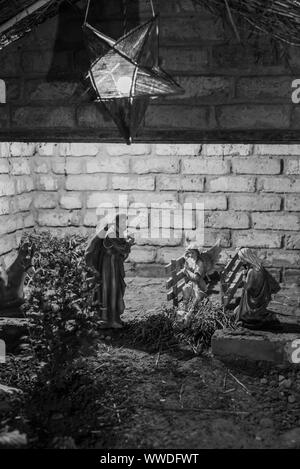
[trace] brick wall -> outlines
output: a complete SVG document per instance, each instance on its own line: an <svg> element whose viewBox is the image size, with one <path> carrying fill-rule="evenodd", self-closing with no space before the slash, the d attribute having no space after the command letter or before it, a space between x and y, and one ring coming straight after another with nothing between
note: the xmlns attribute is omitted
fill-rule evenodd
<svg viewBox="0 0 300 469"><path fill-rule="evenodd" d="M50 143L33 144L3 143L1 147L0 170L0 249L2 254L13 250L23 227L49 228L61 234L67 231L86 233L93 231L98 219L96 212L98 205L106 201L117 203L119 195L127 195L130 202L178 202L205 201L205 230L204 245L211 246L219 236L224 248L223 261L239 246L258 248L260 255L281 280L288 282L299 282L300 266L300 145L262 145L138 144L127 146L122 144ZM163 264L183 253L184 239L156 239L143 241L141 245L135 246L130 257L130 268L144 275L155 272L163 273Z"/></svg>
<svg viewBox="0 0 300 469"><path fill-rule="evenodd" d="M244 143L261 141L268 142L299 140L299 105L292 104L292 80L300 77L300 59L299 48L290 48L285 56L278 54L265 37L249 36L249 31L241 31L241 37L245 39L245 44L238 44L231 27L202 8L196 7L192 0L160 0L161 25L160 52L162 65L185 88L185 95L156 100L148 109L138 139L142 142L148 141L179 142L197 142L201 141L218 142L234 141ZM85 76L88 67L86 50L83 41L81 26L83 18L68 3L55 18L50 19L24 38L0 52L0 78L5 79L7 86L7 105L0 105L0 140L5 141L17 140L24 141L119 141L120 136L109 116L92 102L90 96L81 94L84 90L80 80ZM103 1L107 9L101 13L102 25L106 33L116 37L122 33L120 27L123 23L116 1L112 2ZM139 0L131 24L140 23L149 11L149 0Z"/></svg>

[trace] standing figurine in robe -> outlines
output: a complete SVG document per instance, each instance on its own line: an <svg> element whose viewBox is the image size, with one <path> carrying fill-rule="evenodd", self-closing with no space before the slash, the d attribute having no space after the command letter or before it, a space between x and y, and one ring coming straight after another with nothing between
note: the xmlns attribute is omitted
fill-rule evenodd
<svg viewBox="0 0 300 469"><path fill-rule="evenodd" d="M125 236L125 232L127 220L127 215L117 214L114 221L111 223L106 222L98 229L96 234L90 241L87 247L85 257L87 265L96 269L100 280L100 284L96 296L96 302L99 308L101 327L106 328L122 328L121 316L125 310L124 297L126 285L124 280L125 276L124 262L127 258L135 239L131 236Z"/></svg>
<svg viewBox="0 0 300 469"><path fill-rule="evenodd" d="M267 309L268 305L272 299L272 294L276 293L280 290L280 286L273 276L264 268L261 261L251 249L247 248L242 248L238 253L239 258L246 268L246 278L240 303L236 310L237 319L243 327L256 330L280 329L280 321L277 320L275 313Z"/></svg>

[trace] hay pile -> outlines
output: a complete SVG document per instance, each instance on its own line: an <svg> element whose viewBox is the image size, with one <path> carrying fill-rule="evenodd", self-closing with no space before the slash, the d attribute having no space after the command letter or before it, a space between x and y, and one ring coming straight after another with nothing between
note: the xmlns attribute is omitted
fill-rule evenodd
<svg viewBox="0 0 300 469"><path fill-rule="evenodd" d="M236 31L238 31L236 25L240 18L252 26L256 30L269 35L273 38L291 45L300 46L300 1L296 0L204 0L192 0L196 3L205 7L215 14L220 15L229 20Z"/></svg>

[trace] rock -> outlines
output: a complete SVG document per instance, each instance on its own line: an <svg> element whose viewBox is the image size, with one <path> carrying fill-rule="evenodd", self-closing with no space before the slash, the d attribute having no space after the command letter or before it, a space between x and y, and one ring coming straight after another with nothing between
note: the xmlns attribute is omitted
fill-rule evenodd
<svg viewBox="0 0 300 469"><path fill-rule="evenodd" d="M232 361L239 360L255 362L271 363L289 368L292 366L297 367L297 364L293 364L292 359L292 349L291 345L294 341L300 339L300 334L296 333L275 333L264 331L252 331L240 328L236 330L225 329L216 331L212 338L212 351L215 357L225 361Z"/></svg>
<svg viewBox="0 0 300 469"><path fill-rule="evenodd" d="M288 398L288 402L292 404L296 402L296 397L293 395L289 395Z"/></svg>
<svg viewBox="0 0 300 469"><path fill-rule="evenodd" d="M286 379L285 378L283 375L279 375L278 377L278 381L281 382Z"/></svg>
<svg viewBox="0 0 300 469"><path fill-rule="evenodd" d="M268 384L268 380L266 378L262 378L260 381L260 383L264 385Z"/></svg>
<svg viewBox="0 0 300 469"><path fill-rule="evenodd" d="M282 434L280 437L281 440L284 445L290 448L300 448L300 427L299 427L288 431Z"/></svg>

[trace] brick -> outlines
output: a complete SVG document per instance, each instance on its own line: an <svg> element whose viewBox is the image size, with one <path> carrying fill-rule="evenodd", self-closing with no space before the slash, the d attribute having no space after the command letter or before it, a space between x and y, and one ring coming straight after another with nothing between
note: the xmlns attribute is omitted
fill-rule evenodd
<svg viewBox="0 0 300 469"><path fill-rule="evenodd" d="M96 210L89 210L85 212L83 224L84 222L84 226L88 226L95 227L97 224L99 220L99 218L97 215Z"/></svg>
<svg viewBox="0 0 300 469"><path fill-rule="evenodd" d="M286 174L291 175L300 175L300 154L299 157L296 159L290 159L285 161L284 164L284 170Z"/></svg>
<svg viewBox="0 0 300 469"><path fill-rule="evenodd" d="M292 211L300 211L300 195L286 195L285 198L285 210Z"/></svg>
<svg viewBox="0 0 300 469"><path fill-rule="evenodd" d="M200 155L202 147L202 145L198 144L156 144L155 149L156 154L160 156L160 155L165 156L163 155L174 156L195 156Z"/></svg>
<svg viewBox="0 0 300 469"><path fill-rule="evenodd" d="M78 158L73 157L69 157L66 159L66 163L65 168L66 174L79 174L83 173L83 161L82 157L76 157ZM58 166L61 167L61 166L62 165Z"/></svg>
<svg viewBox="0 0 300 469"><path fill-rule="evenodd" d="M125 144L121 144L117 143L119 144L106 144L105 149L106 147L107 153L111 156L133 155L146 155L150 154L151 150L151 149L150 145L146 144L141 144L135 143L129 146Z"/></svg>
<svg viewBox="0 0 300 469"><path fill-rule="evenodd" d="M38 154L41 156L52 156L56 155L58 148L59 144L57 143L39 143L37 147Z"/></svg>
<svg viewBox="0 0 300 469"><path fill-rule="evenodd" d="M185 174L226 174L230 172L230 162L215 158L197 158L193 157L188 159L183 159L182 164L182 173Z"/></svg>
<svg viewBox="0 0 300 469"><path fill-rule="evenodd" d="M241 229L245 229L250 227L250 223L248 214L241 212L234 212L230 211L222 212L217 212L210 212L212 213L207 212L205 215L205 227L210 228L224 228Z"/></svg>
<svg viewBox="0 0 300 469"><path fill-rule="evenodd" d="M11 170L11 174L14 175L29 175L31 172L29 164L29 161L23 158L11 158L10 160Z"/></svg>
<svg viewBox="0 0 300 469"><path fill-rule="evenodd" d="M80 157L85 156L96 156L103 146L103 144L83 143L68 143L66 144L60 144L59 147L59 151L60 155L65 156L72 156L76 157L76 156Z"/></svg>
<svg viewBox="0 0 300 469"><path fill-rule="evenodd" d="M153 248L148 248L144 246L145 247L141 248L134 246L129 256L129 261L135 263L150 263L155 261L156 254L156 250Z"/></svg>
<svg viewBox="0 0 300 469"><path fill-rule="evenodd" d="M219 69L225 69L235 73L237 69L250 74L257 74L259 69L266 73L266 68L269 67L274 71L274 66L278 64L278 58L271 46L267 43L260 41L259 46L260 55L259 60L259 65L257 62L257 48L253 47L252 43L244 41L240 44L236 44L231 41L225 45L225 43L213 45L211 56L211 65L212 69L219 73Z"/></svg>
<svg viewBox="0 0 300 469"><path fill-rule="evenodd" d="M255 177L233 176L224 176L219 178L209 180L208 183L209 191L214 192L255 192Z"/></svg>
<svg viewBox="0 0 300 469"><path fill-rule="evenodd" d="M4 173L8 174L10 170L9 167L9 165L7 159L0 159L0 174L6 174Z"/></svg>
<svg viewBox="0 0 300 469"><path fill-rule="evenodd" d="M212 246L219 240L222 247L230 247L231 243L231 237L230 230L222 230L221 232L218 230L209 229L205 229L204 234L204 246L210 247Z"/></svg>
<svg viewBox="0 0 300 469"><path fill-rule="evenodd" d="M6 216L1 216L0 219L0 235L5 234L11 233L19 229L23 229L23 219L21 215L10 215Z"/></svg>
<svg viewBox="0 0 300 469"><path fill-rule="evenodd" d="M250 195L240 194L238 195L230 195L229 200L229 208L230 210L263 211L279 211L281 208L281 197L274 195L258 195L260 194Z"/></svg>
<svg viewBox="0 0 300 469"><path fill-rule="evenodd" d="M187 191L200 191L200 192L204 190L204 178L199 176L194 176L162 175L158 175L157 178L157 186L159 190L164 190Z"/></svg>
<svg viewBox="0 0 300 469"><path fill-rule="evenodd" d="M75 116L73 107L60 106L58 107L21 107L15 108L12 112L12 124L17 128L24 128L28 129L37 128L71 128L75 126Z"/></svg>
<svg viewBox="0 0 300 469"><path fill-rule="evenodd" d="M7 175L0 175L0 197L4 195L12 195L15 193L15 189L14 182L13 178Z"/></svg>
<svg viewBox="0 0 300 469"><path fill-rule="evenodd" d="M279 159L269 158L254 158L243 158L242 159L234 158L232 160L232 171L238 174L280 174L281 170L281 165Z"/></svg>
<svg viewBox="0 0 300 469"><path fill-rule="evenodd" d="M151 237L147 238L139 237L139 233L135 233L135 241L137 246L143 246L147 245L156 246L177 246L181 245L182 241L182 231L178 232L178 229L175 234L174 230L171 230L171 236L169 237L163 237L155 238Z"/></svg>
<svg viewBox="0 0 300 469"><path fill-rule="evenodd" d="M292 80L291 77L281 77L278 76L274 77L250 77L242 78L238 80L236 89L237 97L242 99L245 98L250 101L256 100L279 99L285 99L290 98L291 94L291 84Z"/></svg>
<svg viewBox="0 0 300 469"><path fill-rule="evenodd" d="M296 214L289 214L274 212L276 213L252 213L253 227L257 229L264 229L283 230L288 229L292 231L300 229L300 216Z"/></svg>
<svg viewBox="0 0 300 469"><path fill-rule="evenodd" d="M49 175L42 175L38 175L38 176L36 180L36 189L41 191L45 190L46 191L57 191L59 187L59 183L58 178L52 176L48 174Z"/></svg>
<svg viewBox="0 0 300 469"><path fill-rule="evenodd" d="M291 284L300 285L300 270L298 269L285 269L284 276L284 280L286 283Z"/></svg>
<svg viewBox="0 0 300 469"><path fill-rule="evenodd" d="M203 146L203 153L208 156L247 156L251 154L253 149L253 145L245 144L207 144Z"/></svg>
<svg viewBox="0 0 300 469"><path fill-rule="evenodd" d="M191 72L207 70L208 63L209 59L208 49L204 47L199 46L198 48L168 47L161 47L160 52L161 64L164 69L173 72Z"/></svg>
<svg viewBox="0 0 300 469"><path fill-rule="evenodd" d="M34 160L33 168L35 173L40 174L46 174L50 171L49 170L51 164L51 160L48 158L37 158L37 156Z"/></svg>
<svg viewBox="0 0 300 469"><path fill-rule="evenodd" d="M0 157L5 158L9 157L10 155L10 144L7 142L2 142L4 143L0 143Z"/></svg>
<svg viewBox="0 0 300 469"><path fill-rule="evenodd" d="M23 220L25 230L27 228L31 228L35 226L35 220L33 214L32 215L31 213L26 216L25 216Z"/></svg>
<svg viewBox="0 0 300 469"><path fill-rule="evenodd" d="M39 212L37 218L37 222L39 226L53 227L66 226L75 225L75 226L80 224L80 217L78 213L65 211L63 212L59 212L52 210L46 211Z"/></svg>
<svg viewBox="0 0 300 469"><path fill-rule="evenodd" d="M112 189L131 190L154 190L155 186L155 180L153 176L148 175L146 176L112 176Z"/></svg>
<svg viewBox="0 0 300 469"><path fill-rule="evenodd" d="M222 102L228 100L233 94L233 81L231 78L223 77L218 77L214 76L208 77L203 76L201 77L197 76L193 76L185 77L180 76L175 78L177 83L181 86L184 91L184 93L180 95L174 95L171 99L181 99L200 98L201 102L205 102L214 101L212 102L220 101Z"/></svg>
<svg viewBox="0 0 300 469"><path fill-rule="evenodd" d="M14 235L8 235L4 236L1 236L0 239L0 255L2 255L12 250L17 248L17 246L16 239Z"/></svg>
<svg viewBox="0 0 300 469"><path fill-rule="evenodd" d="M19 176L15 178L16 184L16 193L19 194L26 192L30 192L34 190L34 186L33 179L29 176Z"/></svg>
<svg viewBox="0 0 300 469"><path fill-rule="evenodd" d="M104 173L102 172L111 173L129 173L129 157L110 157L105 155L101 156L94 158L88 159L86 162L86 169L87 173Z"/></svg>
<svg viewBox="0 0 300 469"><path fill-rule="evenodd" d="M16 142L14 142L10 144L10 156L15 157L19 157L23 156L27 157L32 156L35 154L36 148L36 144L34 143Z"/></svg>
<svg viewBox="0 0 300 469"><path fill-rule="evenodd" d="M67 171L66 168L67 163L65 158L57 157L51 157L51 164L52 170L54 174L63 174L65 175Z"/></svg>
<svg viewBox="0 0 300 469"><path fill-rule="evenodd" d="M69 210L78 209L82 208L82 194L80 193L74 193L70 194L66 194L61 197L60 202L61 208Z"/></svg>
<svg viewBox="0 0 300 469"><path fill-rule="evenodd" d="M82 105L77 110L77 118L79 127L88 128L98 129L107 128L114 128L114 124L109 114L105 111L106 110L95 103L94 104Z"/></svg>
<svg viewBox="0 0 300 469"><path fill-rule="evenodd" d="M71 191L73 190L77 191L84 190L82 191L95 190L106 190L108 187L108 181L106 175L86 175L84 178L80 175L71 175L66 177L66 189Z"/></svg>
<svg viewBox="0 0 300 469"><path fill-rule="evenodd" d="M30 80L25 83L24 97L31 102L42 101L57 101L61 102L64 100L68 100L76 98L75 93L79 86L77 82L57 81L41 82L38 80Z"/></svg>
<svg viewBox="0 0 300 469"><path fill-rule="evenodd" d="M257 186L258 186L258 190L267 192L290 193L294 192L296 193L300 192L300 179L285 177L270 178L264 177L266 178L259 178Z"/></svg>
<svg viewBox="0 0 300 469"><path fill-rule="evenodd" d="M146 127L163 129L162 128L172 129L176 128L189 129L209 129L214 127L214 123L210 115L209 107L201 106L186 106L180 105L151 105L147 110L145 118Z"/></svg>
<svg viewBox="0 0 300 469"><path fill-rule="evenodd" d="M266 252L264 256L264 262L267 268L269 266L276 267L288 267L297 268L300 263L300 251L288 251L281 249L270 251Z"/></svg>
<svg viewBox="0 0 300 469"><path fill-rule="evenodd" d="M149 156L143 157L138 156L131 159L131 171L138 174L155 173L178 173L179 169L179 161L178 157L174 156L165 156L153 157L149 158Z"/></svg>
<svg viewBox="0 0 300 469"><path fill-rule="evenodd" d="M285 245L286 249L300 250L300 234L298 233L290 233L285 235Z"/></svg>
<svg viewBox="0 0 300 469"><path fill-rule="evenodd" d="M0 197L0 215L10 214L10 198Z"/></svg>
<svg viewBox="0 0 300 469"><path fill-rule="evenodd" d="M220 128L225 129L243 129L247 130L252 129L287 129L290 125L290 107L286 105L242 105L227 105L216 107L217 118Z"/></svg>
<svg viewBox="0 0 300 469"><path fill-rule="evenodd" d="M184 196L184 202L189 203L203 203L204 205L204 209L207 210L227 210L227 199L225 195L208 194L206 194L191 193Z"/></svg>
<svg viewBox="0 0 300 469"><path fill-rule="evenodd" d="M51 193L41 193L36 195L34 199L34 206L37 208L45 208L49 209L54 208L57 206L57 199L56 194L54 194L50 192Z"/></svg>
<svg viewBox="0 0 300 469"><path fill-rule="evenodd" d="M23 193L23 194L15 196L13 199L13 203L14 211L16 212L29 211L31 208L33 199L33 195L30 193Z"/></svg>
<svg viewBox="0 0 300 469"><path fill-rule="evenodd" d="M165 247L158 249L157 253L156 262L162 264L168 264L172 259L176 259L183 256L184 252L184 248L182 247Z"/></svg>
<svg viewBox="0 0 300 469"><path fill-rule="evenodd" d="M238 231L232 231L232 241L233 247L242 247L265 248L280 248L282 243L282 235L279 233L274 233L255 231L247 231L248 232Z"/></svg>
<svg viewBox="0 0 300 469"><path fill-rule="evenodd" d="M258 144L260 145L255 145L255 148L254 153L258 155L273 155L277 156L286 155L296 155L300 156L300 145L292 144L291 145L285 144Z"/></svg>
<svg viewBox="0 0 300 469"><path fill-rule="evenodd" d="M103 206L110 207L108 206L117 207L127 207L130 201L130 199L126 193L116 192L95 192L87 195L87 208L92 208L105 207Z"/></svg>

